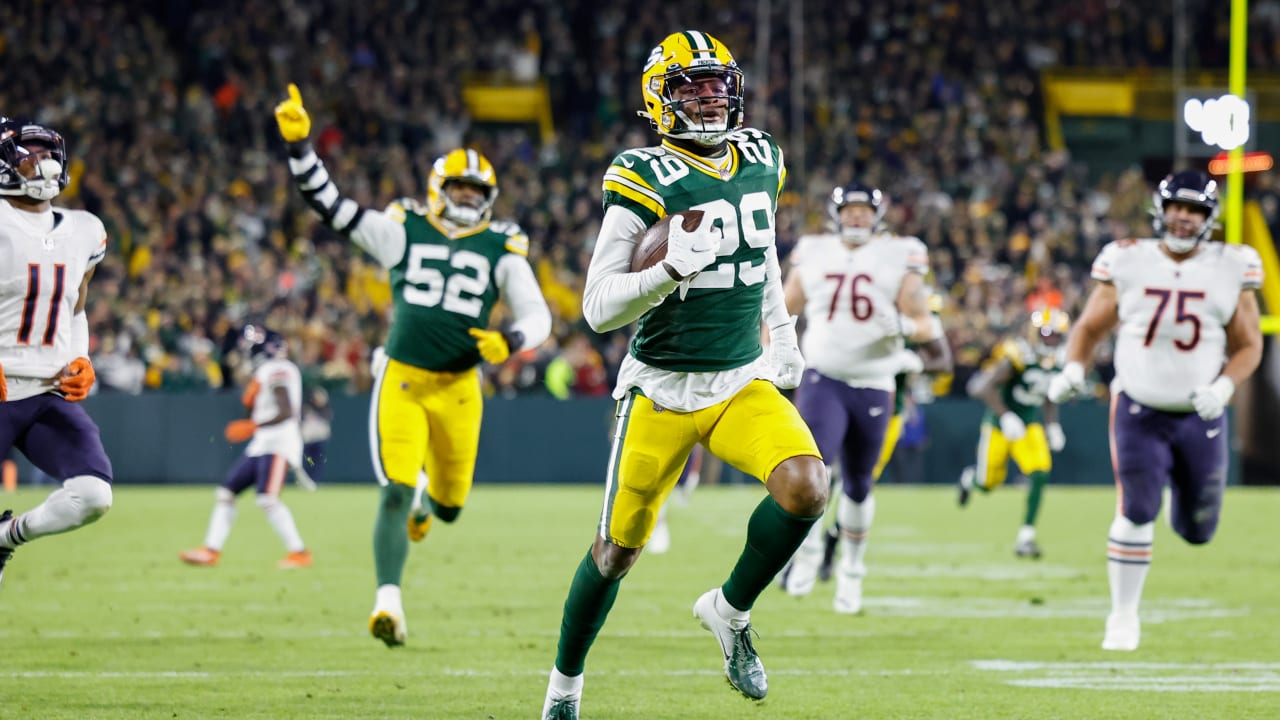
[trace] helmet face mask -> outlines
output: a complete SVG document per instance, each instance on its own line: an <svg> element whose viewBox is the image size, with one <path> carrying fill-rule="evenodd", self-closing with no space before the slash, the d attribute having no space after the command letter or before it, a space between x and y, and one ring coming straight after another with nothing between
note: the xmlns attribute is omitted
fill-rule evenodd
<svg viewBox="0 0 1280 720"><path fill-rule="evenodd" d="M69 182L66 158L65 142L60 134L42 125L15 120L10 120L0 124L0 195L15 197L25 197L42 202L51 200L58 196Z"/></svg>
<svg viewBox="0 0 1280 720"><path fill-rule="evenodd" d="M852 182L833 189L828 206L828 214L834 228L845 242L852 244L861 244L866 242L878 231L882 229L882 222L887 209L887 204L880 190L858 182ZM845 208L854 205L860 205L871 209L869 223L849 224L845 218L852 213L842 212Z"/></svg>
<svg viewBox="0 0 1280 720"><path fill-rule="evenodd" d="M1194 250L1201 241L1206 240L1212 235L1220 210L1217 183L1200 171L1184 171L1166 177L1159 185L1153 197L1154 212L1153 227L1162 244L1171 252L1184 255ZM1202 221L1198 227L1187 228L1188 215L1202 215Z"/></svg>
<svg viewBox="0 0 1280 720"><path fill-rule="evenodd" d="M481 224L490 218L498 193L496 174L490 162L479 151L459 148L435 160L428 181L427 205L430 212L436 216L462 227L471 227ZM466 192L458 192L454 186L470 186L479 190L480 201L474 205L465 203Z"/></svg>
<svg viewBox="0 0 1280 720"><path fill-rule="evenodd" d="M709 34L692 30L671 34L650 52L642 77L642 91L646 108L640 115L647 118L658 133L672 138L689 140L708 147L720 144L731 133L742 127L744 99L744 75L726 47Z"/></svg>

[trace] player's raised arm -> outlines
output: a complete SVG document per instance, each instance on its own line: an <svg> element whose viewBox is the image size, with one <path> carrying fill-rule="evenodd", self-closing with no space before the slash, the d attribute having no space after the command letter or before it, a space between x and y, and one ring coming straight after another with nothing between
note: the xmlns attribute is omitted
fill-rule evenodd
<svg viewBox="0 0 1280 720"><path fill-rule="evenodd" d="M329 227L345 235L372 255L382 266L390 268L400 261L405 250L406 238L403 225L395 218L376 210L364 208L354 201L341 195L308 140L311 122L296 84L290 83L288 87L289 97L276 106L274 113L281 136L288 143L290 170L296 184L309 205L321 216Z"/></svg>

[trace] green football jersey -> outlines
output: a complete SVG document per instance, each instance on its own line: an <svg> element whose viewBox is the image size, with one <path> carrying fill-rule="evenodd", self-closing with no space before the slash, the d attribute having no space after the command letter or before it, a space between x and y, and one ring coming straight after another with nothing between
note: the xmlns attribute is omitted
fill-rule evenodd
<svg viewBox="0 0 1280 720"><path fill-rule="evenodd" d="M603 180L604 208L618 204L636 213L650 226L666 215L697 208L725 234L715 262L693 278L684 299L676 291L640 319L629 351L647 365L675 372L705 372L738 368L755 360L762 352L760 340L766 250L775 244L775 205L786 175L782 152L766 132L745 128L729 135L727 164L722 170L683 150L666 145L624 151L613 160Z"/></svg>
<svg viewBox="0 0 1280 720"><path fill-rule="evenodd" d="M403 221L406 237L405 253L390 272L394 309L386 350L389 357L415 367L436 371L458 372L474 367L482 361L474 338L469 335L470 328L487 329L491 313L500 296L495 274L498 263L508 252L527 256L528 241L519 228L511 223L490 222L451 238L441 226L428 217L427 210L414 200L405 199L394 205L391 214Z"/></svg>
<svg viewBox="0 0 1280 720"><path fill-rule="evenodd" d="M996 363L1006 358L1013 367L1013 375L1000 389L1001 399L1009 410L1013 412L1028 425L1042 422L1042 407L1047 398L1048 387L1051 377L1059 369L1057 359L1052 355L1043 355L1035 351L1026 340L1019 338L1008 338L1000 343L992 353L991 362ZM998 427L998 418L988 410L985 419Z"/></svg>

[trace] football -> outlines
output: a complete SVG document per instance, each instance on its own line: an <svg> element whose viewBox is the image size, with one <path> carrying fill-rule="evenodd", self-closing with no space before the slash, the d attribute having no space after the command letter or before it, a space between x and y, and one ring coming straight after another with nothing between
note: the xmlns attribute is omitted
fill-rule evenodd
<svg viewBox="0 0 1280 720"><path fill-rule="evenodd" d="M700 210L685 210L677 213L665 216L644 231L635 242L631 263L631 271L636 272L647 269L659 263L666 257L669 225L677 215L682 218L682 226L685 231L692 232L701 225L704 213Z"/></svg>

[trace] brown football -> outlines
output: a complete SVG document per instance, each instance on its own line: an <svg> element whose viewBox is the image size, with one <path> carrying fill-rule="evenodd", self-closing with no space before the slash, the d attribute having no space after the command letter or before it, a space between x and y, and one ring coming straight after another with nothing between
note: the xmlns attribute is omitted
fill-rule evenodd
<svg viewBox="0 0 1280 720"><path fill-rule="evenodd" d="M631 263L631 272L637 272L656 265L666 257L669 225L677 215L682 218L682 226L685 231L692 232L701 225L704 213L700 210L685 210L677 213L665 216L653 225L646 229L635 243Z"/></svg>

